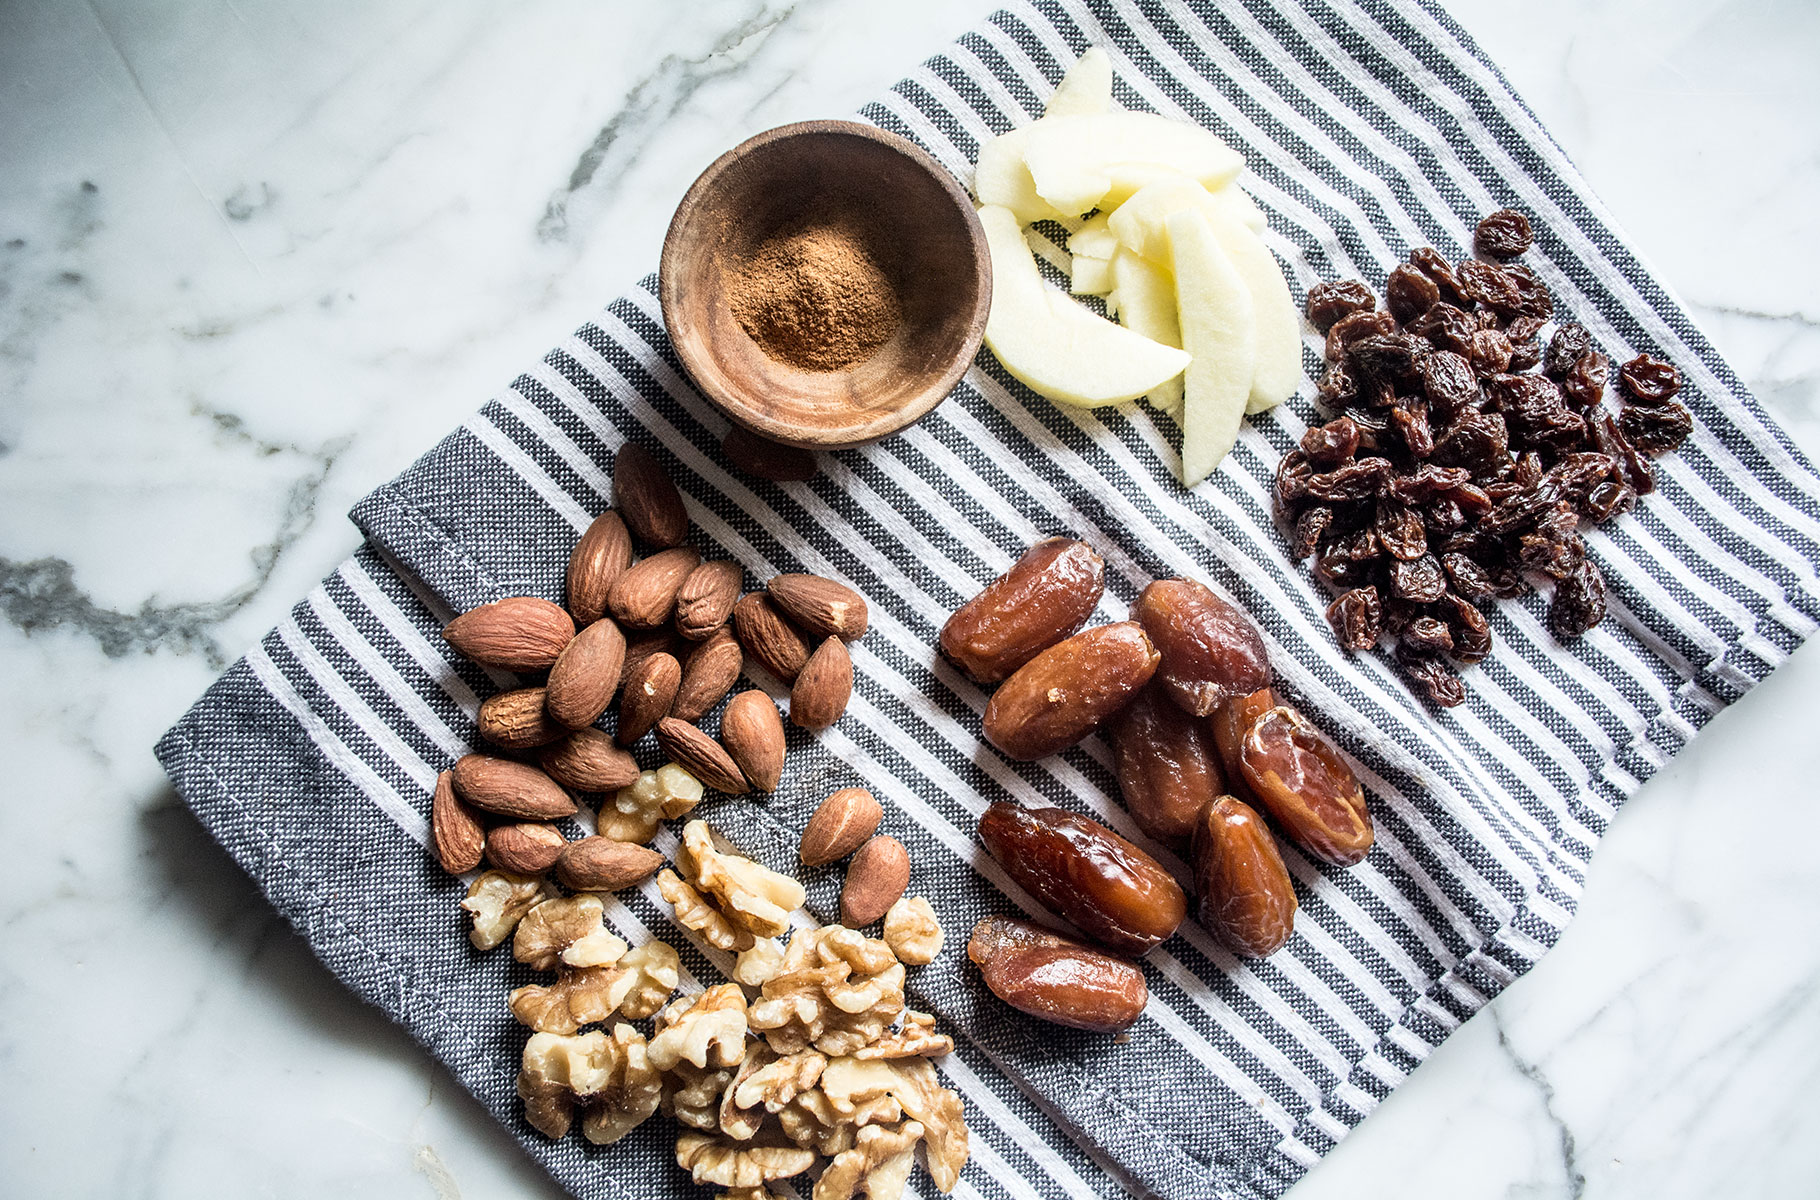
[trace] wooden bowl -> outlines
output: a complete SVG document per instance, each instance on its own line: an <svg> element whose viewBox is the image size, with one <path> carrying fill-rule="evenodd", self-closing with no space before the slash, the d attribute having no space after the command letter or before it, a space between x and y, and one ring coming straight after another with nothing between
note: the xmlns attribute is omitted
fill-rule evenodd
<svg viewBox="0 0 1820 1200"><path fill-rule="evenodd" d="M919 419L951 392L979 349L990 304L990 260L982 228L967 194L935 160L901 137L852 121L812 121L779 127L753 137L714 161L686 193L667 231L660 267L660 296L665 324L679 357L699 389L731 420L771 440L812 449L831 449L862 444L892 434ZM729 293L757 252L780 233L850 217L868 253L889 281L902 316L892 336L867 359L840 370L809 370L767 354L735 317Z"/></svg>

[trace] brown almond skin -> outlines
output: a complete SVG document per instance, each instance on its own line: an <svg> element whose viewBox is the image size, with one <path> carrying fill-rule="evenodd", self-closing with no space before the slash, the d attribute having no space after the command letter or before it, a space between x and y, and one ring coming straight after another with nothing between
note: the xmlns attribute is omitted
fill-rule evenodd
<svg viewBox="0 0 1820 1200"><path fill-rule="evenodd" d="M1203 717L1213 713L1224 700L1270 686L1272 674L1262 637L1249 617L1197 581L1179 578L1155 581L1143 590L1131 615L1141 623L1163 658L1158 672L1171 699L1189 713Z"/></svg>
<svg viewBox="0 0 1820 1200"><path fill-rule="evenodd" d="M455 795L451 772L446 770L438 774L432 797L432 844L439 863L451 874L459 875L477 867L482 859L485 842L485 831L471 809Z"/></svg>
<svg viewBox="0 0 1820 1200"><path fill-rule="evenodd" d="M1262 958L1278 950L1292 933L1298 903L1292 883L1272 833L1257 812L1232 796L1223 796L1207 806L1194 831L1193 854L1200 923L1237 954Z"/></svg>
<svg viewBox="0 0 1820 1200"><path fill-rule="evenodd" d="M736 763L723 747L696 726L672 717L667 717L657 722L656 731L660 746L671 759L707 786L729 794L744 794L750 791L749 785Z"/></svg>
<svg viewBox="0 0 1820 1200"><path fill-rule="evenodd" d="M670 627L649 631L636 631L628 637L621 680L622 687L625 681L644 660L657 653L668 653L680 661L685 643Z"/></svg>
<svg viewBox="0 0 1820 1200"><path fill-rule="evenodd" d="M1208 721L1220 759L1222 772L1228 793L1255 808L1259 806L1245 779L1241 764L1241 757L1244 738L1256 721L1278 704L1272 688L1262 688L1255 692L1229 699L1220 706Z"/></svg>
<svg viewBox="0 0 1820 1200"><path fill-rule="evenodd" d="M1144 971L1137 965L1028 922L997 916L984 919L976 926L968 944L968 957L980 966L986 986L1002 1000L1021 1011L1053 1023L1096 1032L1117 1032L1134 1024L1149 1000Z"/></svg>
<svg viewBox="0 0 1820 1200"><path fill-rule="evenodd" d="M443 638L463 656L478 664L518 672L534 672L548 669L575 635L575 625L566 610L538 597L522 596L503 599L474 608L452 620L443 630Z"/></svg>
<svg viewBox="0 0 1820 1200"><path fill-rule="evenodd" d="M1349 866L1364 858L1375 838L1366 801L1356 775L1332 741L1291 707L1279 705L1260 716L1245 735L1241 755L1242 774L1259 804L1286 834L1310 854L1335 866Z"/></svg>
<svg viewBox="0 0 1820 1200"><path fill-rule="evenodd" d="M626 645L624 637L614 622L602 618L588 625L569 644L551 668L547 683L546 708L555 721L571 729L580 729L591 725L605 712L618 688L622 673Z"/></svg>
<svg viewBox="0 0 1820 1200"><path fill-rule="evenodd" d="M1174 933L1186 914L1186 897L1172 876L1144 851L1090 818L1053 807L1030 808L995 801L981 817L978 831L989 853L1021 888L1081 930L1089 939L1117 953L1139 956Z"/></svg>
<svg viewBox="0 0 1820 1200"><path fill-rule="evenodd" d="M540 757L540 764L546 774L567 788L583 792L611 792L630 785L640 774L634 757L618 745L612 737L596 729L575 730L562 741L547 748Z"/></svg>
<svg viewBox="0 0 1820 1200"><path fill-rule="evenodd" d="M611 892L635 885L652 875L664 861L661 854L644 846L597 836L589 836L567 844L555 864L555 876L565 886L576 891Z"/></svg>
<svg viewBox="0 0 1820 1200"><path fill-rule="evenodd" d="M658 721L670 713L682 678L682 668L676 658L667 653L655 653L644 659L627 674L621 698L616 738L620 745L629 746L645 735Z"/></svg>
<svg viewBox="0 0 1820 1200"><path fill-rule="evenodd" d="M989 701L983 721L984 735L1009 757L1023 761L1040 759L1075 744L1120 710L1158 671L1158 654L1140 624L1129 621L1090 628L1045 650L1005 680Z"/></svg>
<svg viewBox="0 0 1820 1200"><path fill-rule="evenodd" d="M661 551L632 565L615 582L608 595L608 613L627 629L652 629L668 624L674 609L678 590L699 562L699 554L691 548L681 547Z"/></svg>
<svg viewBox="0 0 1820 1200"><path fill-rule="evenodd" d="M618 513L609 509L596 518L580 539L571 555L566 578L566 589L570 612L578 625L586 626L605 614L607 597L613 583L631 563L632 549L630 534Z"/></svg>
<svg viewBox="0 0 1820 1200"><path fill-rule="evenodd" d="M727 623L743 583L743 570L737 563L727 560L701 562L685 579L677 594L674 620L677 631L687 640L702 641L713 635Z"/></svg>
<svg viewBox="0 0 1820 1200"><path fill-rule="evenodd" d="M734 424L723 439L722 450L730 464L742 471L756 477L777 482L792 482L805 481L817 475L818 468L815 454L808 450L771 441Z"/></svg>
<svg viewBox="0 0 1820 1200"><path fill-rule="evenodd" d="M558 859L567 843L561 832L552 825L540 821L497 826L488 832L486 839L486 860L497 868L517 874L537 875L550 868Z"/></svg>
<svg viewBox="0 0 1820 1200"><path fill-rule="evenodd" d="M707 640L696 644L683 661L680 682L669 714L685 721L695 722L723 698L737 681L743 665L743 654L731 632L722 629Z"/></svg>
<svg viewBox="0 0 1820 1200"><path fill-rule="evenodd" d="M675 484L650 452L636 443L627 442L621 446L615 457L613 483L615 503L631 533L646 547L661 549L678 546L688 534L689 522L685 506Z"/></svg>
<svg viewBox="0 0 1820 1200"><path fill-rule="evenodd" d="M781 716L776 706L768 695L758 690L749 690L734 696L728 703L721 717L720 740L753 789L762 792L773 792L780 782L786 754L786 735Z"/></svg>
<svg viewBox="0 0 1820 1200"><path fill-rule="evenodd" d="M523 821L551 820L571 815L578 809L575 802L560 785L538 768L519 762L470 753L458 759L451 769L454 793L474 808Z"/></svg>
<svg viewBox="0 0 1820 1200"><path fill-rule="evenodd" d="M810 646L800 631L796 629L763 592L753 592L742 597L733 608L732 621L736 636L747 656L786 685L792 685L810 656Z"/></svg>
<svg viewBox="0 0 1820 1200"><path fill-rule="evenodd" d="M568 729L550 716L546 708L546 688L530 687L501 692L483 701L478 712L477 730L484 739L502 748L516 750L530 749L549 744L566 736Z"/></svg>
<svg viewBox="0 0 1820 1200"><path fill-rule="evenodd" d="M1125 804L1139 828L1151 837L1170 843L1183 843L1193 835L1201 809L1227 791L1213 735L1206 723L1190 716L1165 697L1154 678L1112 721L1110 731L1115 752L1115 769Z"/></svg>
<svg viewBox="0 0 1820 1200"><path fill-rule="evenodd" d="M767 593L780 611L811 637L838 637L846 641L858 639L865 633L869 623L869 609L863 597L849 586L824 577L806 574L786 574L773 577L767 584Z"/></svg>
<svg viewBox="0 0 1820 1200"><path fill-rule="evenodd" d="M882 820L882 807L868 790L861 788L846 788L834 792L823 801L804 828L801 839L799 855L804 866L815 866L835 861L853 852L871 837Z"/></svg>
<svg viewBox="0 0 1820 1200"><path fill-rule="evenodd" d="M1005 679L1044 650L1078 631L1091 615L1104 590L1104 560L1083 542L1054 536L1036 543L1006 572L955 611L941 630L940 651L977 683L995 683Z"/></svg>
<svg viewBox="0 0 1820 1200"><path fill-rule="evenodd" d="M881 920L891 905L901 898L908 885L911 869L908 853L901 843L887 835L878 835L866 842L852 858L840 898L841 923L851 928L862 928Z"/></svg>
<svg viewBox="0 0 1820 1200"><path fill-rule="evenodd" d="M822 642L799 674L792 688L790 716L793 724L817 732L834 724L844 712L851 697L853 678L852 662L844 643L831 635Z"/></svg>

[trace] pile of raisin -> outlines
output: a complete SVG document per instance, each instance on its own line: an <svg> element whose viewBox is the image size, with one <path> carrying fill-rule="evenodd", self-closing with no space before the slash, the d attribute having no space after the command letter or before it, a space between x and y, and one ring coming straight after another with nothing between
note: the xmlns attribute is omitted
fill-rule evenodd
<svg viewBox="0 0 1820 1200"><path fill-rule="evenodd" d="M1278 466L1275 497L1298 559L1313 556L1315 576L1338 593L1326 613L1342 646L1360 652L1393 638L1397 661L1413 686L1439 706L1458 705L1465 697L1454 665L1480 662L1493 643L1481 603L1524 594L1546 579L1554 584L1548 624L1563 640L1581 635L1606 615L1606 585L1578 530L1627 511L1655 486L1650 458L1676 449L1692 428L1690 412L1674 400L1682 382L1676 367L1645 354L1619 368L1617 382L1627 401L1615 416L1603 403L1612 366L1581 325L1561 324L1544 340L1555 306L1538 276L1514 260L1533 244L1526 217L1505 209L1484 219L1475 232L1474 244L1487 259L1450 263L1433 248L1418 249L1388 275L1382 311L1368 285L1354 279L1318 285L1308 296L1307 316L1326 336L1326 367L1317 398L1331 419L1311 429Z"/></svg>

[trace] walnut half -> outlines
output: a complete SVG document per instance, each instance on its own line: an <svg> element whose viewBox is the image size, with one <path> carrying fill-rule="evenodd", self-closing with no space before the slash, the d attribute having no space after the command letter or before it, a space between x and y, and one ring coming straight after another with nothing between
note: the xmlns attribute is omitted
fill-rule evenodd
<svg viewBox="0 0 1820 1200"><path fill-rule="evenodd" d="M491 950L509 938L521 920L535 905L559 895L554 887L542 879L494 870L481 874L469 888L461 907L472 915L473 923L469 938L478 950Z"/></svg>
<svg viewBox="0 0 1820 1200"><path fill-rule="evenodd" d="M697 995L677 1000L657 1015L655 1032L649 1047L649 1059L659 1070L669 1070L685 1060L698 1068L735 1067L744 1061L747 1020L745 1000L738 984L728 983L711 988Z"/></svg>
<svg viewBox="0 0 1820 1200"><path fill-rule="evenodd" d="M630 1026L620 1023L609 1036L604 1030L573 1036L536 1032L525 1046L517 1085L529 1123L549 1137L559 1139L568 1133L577 1104L584 1106L584 1135L600 1145L618 1140L658 1109L662 1096L662 1080L648 1060L645 1038Z"/></svg>
<svg viewBox="0 0 1820 1200"><path fill-rule="evenodd" d="M758 1145L746 1146L699 1133L685 1132L678 1137L676 1156L678 1165L689 1171L696 1183L712 1183L731 1188L757 1188L767 1182L800 1174L814 1165L815 1153L793 1146Z"/></svg>

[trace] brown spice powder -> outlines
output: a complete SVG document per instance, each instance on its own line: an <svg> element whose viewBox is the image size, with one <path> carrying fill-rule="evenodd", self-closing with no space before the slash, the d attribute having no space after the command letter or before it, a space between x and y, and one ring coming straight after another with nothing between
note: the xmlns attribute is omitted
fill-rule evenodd
<svg viewBox="0 0 1820 1200"><path fill-rule="evenodd" d="M893 336L903 317L894 287L867 248L869 225L859 217L850 216L832 219L810 219L768 237L731 278L730 308L740 325L768 356L805 370L840 371L868 359Z"/></svg>

